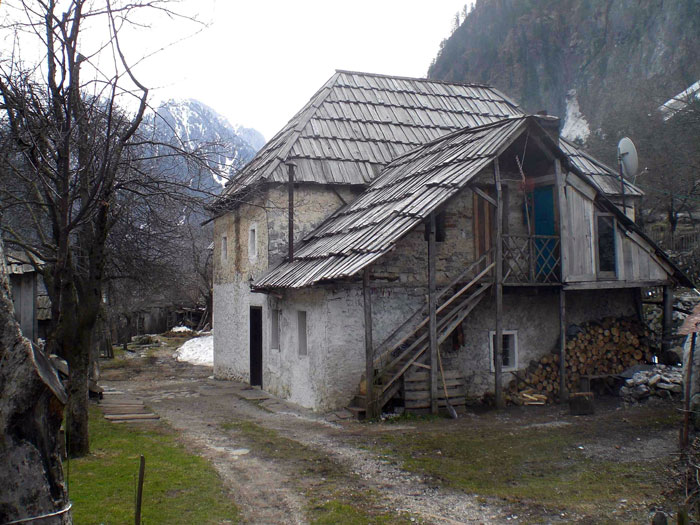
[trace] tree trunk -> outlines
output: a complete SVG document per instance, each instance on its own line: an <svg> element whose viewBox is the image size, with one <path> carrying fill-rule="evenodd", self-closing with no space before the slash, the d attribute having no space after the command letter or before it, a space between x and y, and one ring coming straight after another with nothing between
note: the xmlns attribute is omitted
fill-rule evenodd
<svg viewBox="0 0 700 525"><path fill-rule="evenodd" d="M47 515L53 516L40 519L41 523L52 524L72 524L70 510L66 510L69 503L63 477L59 441L59 431L67 396L54 368L44 353L33 347L29 341L22 337L14 316L4 259L4 250L0 239L0 487L0 523Z"/></svg>

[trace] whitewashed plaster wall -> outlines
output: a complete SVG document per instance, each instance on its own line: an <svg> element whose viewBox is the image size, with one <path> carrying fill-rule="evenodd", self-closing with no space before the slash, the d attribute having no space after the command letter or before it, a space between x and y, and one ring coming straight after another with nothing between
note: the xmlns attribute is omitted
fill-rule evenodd
<svg viewBox="0 0 700 525"><path fill-rule="evenodd" d="M559 331L559 290L540 288L536 290L511 290L504 293L503 306L503 330L517 330L518 348L518 370L524 371L532 360L538 360L547 353L558 351ZM464 343L457 352L447 354L447 358L460 369L464 377L468 397L479 398L487 392L494 392L494 377L491 367L489 332L495 329L495 304L493 296L489 294L463 322ZM638 289L619 289L615 290L566 291L567 326L601 319L608 316L630 316L635 314L634 293L638 293ZM514 377L506 372L503 379L504 387Z"/></svg>
<svg viewBox="0 0 700 525"><path fill-rule="evenodd" d="M266 377L271 307L268 295L250 292L250 284L287 255L288 219L287 210L288 198L286 186L276 185L262 191L248 203L241 204L234 210L214 220L214 279L213 292L214 376L223 379L250 380L249 327L250 306L263 307L263 387L267 388ZM303 184L295 186L295 210L294 237L297 242L358 191L351 188L331 188L327 186ZM256 247L253 251L249 245L251 227L255 228ZM226 236L226 255L222 252Z"/></svg>
<svg viewBox="0 0 700 525"><path fill-rule="evenodd" d="M263 357L264 365L264 384L267 391L304 406L319 410L330 410L346 406L358 392L359 384L365 369L365 342L363 296L360 285L349 285L340 287L320 286L309 289L286 291L281 299L270 298L270 308L281 309L280 332L280 350L271 349L266 345ZM400 287L394 288L378 287L372 289L373 334L375 345L385 338L420 306L424 293L422 289ZM299 355L297 320L299 310L306 311L308 354L304 356Z"/></svg>
<svg viewBox="0 0 700 525"><path fill-rule="evenodd" d="M265 207L256 205L262 203L262 198L253 203L240 205L236 210L214 220L214 269L213 300L214 366L214 374L216 378L249 381L250 377L249 344L249 310L251 306L265 306L266 297L250 292L250 279L258 277L267 269L267 219ZM255 228L256 247L249 246L251 228ZM223 237L226 237L226 253L224 253Z"/></svg>

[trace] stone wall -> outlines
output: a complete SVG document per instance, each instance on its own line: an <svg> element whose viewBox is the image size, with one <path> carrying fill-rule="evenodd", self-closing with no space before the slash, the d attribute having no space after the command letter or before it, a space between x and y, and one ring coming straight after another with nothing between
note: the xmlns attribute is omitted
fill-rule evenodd
<svg viewBox="0 0 700 525"><path fill-rule="evenodd" d="M473 202L473 192L465 190L456 195L445 207L445 241L436 243L437 250L436 259L437 272L436 276L438 284L446 284L456 275L465 268L465 264L474 259L474 242L472 218ZM392 280L396 279L401 283L425 286L427 282L427 243L425 239L425 229L423 225L419 225L396 243L395 249L383 257L371 267L373 278Z"/></svg>
<svg viewBox="0 0 700 525"><path fill-rule="evenodd" d="M346 203L352 201L359 193L359 189L352 187L338 187L334 188L326 185L312 184L295 185L294 202L294 230L295 244L299 242L330 215ZM288 253L288 188L284 185L275 185L270 187L267 196L269 207L267 215L268 225L268 247L270 266L274 266L286 257Z"/></svg>
<svg viewBox="0 0 700 525"><path fill-rule="evenodd" d="M518 370L524 371L531 360L536 360L558 348L559 334L559 290L541 287L526 289L505 288L503 302L503 329L517 331ZM443 347L447 358L461 370L464 376L468 397L480 398L485 392L494 392L494 376L491 370L490 331L495 330L495 301L492 294L485 298L463 322L464 345L453 351L448 339ZM566 295L567 325L578 324L611 316L623 317L635 314L634 294L636 289L613 290L568 291ZM511 373L504 373L504 387L512 378Z"/></svg>

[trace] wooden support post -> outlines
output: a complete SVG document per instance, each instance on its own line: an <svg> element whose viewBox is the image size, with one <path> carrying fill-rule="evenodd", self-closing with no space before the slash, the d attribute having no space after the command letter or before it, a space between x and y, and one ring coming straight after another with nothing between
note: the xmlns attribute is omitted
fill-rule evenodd
<svg viewBox="0 0 700 525"><path fill-rule="evenodd" d="M141 455L140 458L136 500L135 509L135 525L140 525L141 521L142 500L143 492L143 488L145 469L145 459L143 455Z"/></svg>
<svg viewBox="0 0 700 525"><path fill-rule="evenodd" d="M696 347L696 339L697 333L690 334L691 340L691 345L689 355L686 364L685 376L684 380L685 384L684 407L684 413L683 426L681 434L681 439L680 448L684 454L689 444L690 401L692 386L692 372L694 364L694 355Z"/></svg>
<svg viewBox="0 0 700 525"><path fill-rule="evenodd" d="M672 342L672 330L673 308L673 291L671 285L665 285L663 288L663 321L662 344L662 350L666 351L670 350Z"/></svg>
<svg viewBox="0 0 700 525"><path fill-rule="evenodd" d="M560 282L564 283L568 274L569 262L569 222L568 220L569 214L566 197L565 177L562 173L560 159L554 159L555 176L558 200L558 206L560 246Z"/></svg>
<svg viewBox="0 0 700 525"><path fill-rule="evenodd" d="M505 406L502 388L502 366L503 344L503 242L502 238L503 226L503 200L501 184L500 171L498 157L493 162L497 204L496 209L495 265L496 277L496 323L494 352L495 388L495 402L496 408L500 409Z"/></svg>
<svg viewBox="0 0 700 525"><path fill-rule="evenodd" d="M559 357L560 377L560 394L559 399L562 404L568 400L568 394L566 376L566 304L565 291L562 286L559 295L560 339Z"/></svg>
<svg viewBox="0 0 700 525"><path fill-rule="evenodd" d="M373 363L374 359L372 329L372 308L371 303L370 272L369 267L365 267L363 274L364 322L365 334L365 343L366 365L365 375L366 383L366 415L367 419L375 417L374 388L373 382L374 372L374 367Z"/></svg>
<svg viewBox="0 0 700 525"><path fill-rule="evenodd" d="M295 164L291 163L287 163L288 171L288 261L291 262L294 258L294 193L295 171Z"/></svg>
<svg viewBox="0 0 700 525"><path fill-rule="evenodd" d="M428 252L428 284L429 320L430 360L430 388L431 410L431 414L437 414L438 410L438 371L437 354L438 350L436 308L436 248L435 241L436 227L435 214L431 213L429 221Z"/></svg>

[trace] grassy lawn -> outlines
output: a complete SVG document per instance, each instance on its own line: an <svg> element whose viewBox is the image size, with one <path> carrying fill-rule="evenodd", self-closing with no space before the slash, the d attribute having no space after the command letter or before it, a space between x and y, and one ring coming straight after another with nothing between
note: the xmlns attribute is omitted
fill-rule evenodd
<svg viewBox="0 0 700 525"><path fill-rule="evenodd" d="M70 497L73 503L73 518L75 524L118 524L133 523L136 486L140 453L144 455L146 460L142 516L143 524L211 524L234 523L238 522L238 512L213 467L205 460L189 453L177 441L173 433L163 423L147 429L131 425L108 423L97 409L92 408L90 415L91 454L87 457L70 461Z"/></svg>
<svg viewBox="0 0 700 525"><path fill-rule="evenodd" d="M641 512L660 496L666 482L666 469L672 459L668 454L655 457L642 454L636 459L633 454L617 455L618 447L637 443L637 437L674 423L679 416L665 412L640 413L620 421L614 413L608 422L579 420L568 425L518 425L496 420L484 425L484 421L461 421L446 427L446 421L412 421L413 430L384 434L378 444L382 449L399 458L406 469L431 476L444 485L482 496L502 499L510 503L546 507L594 518L596 523L619 522L611 513Z"/></svg>
<svg viewBox="0 0 700 525"><path fill-rule="evenodd" d="M266 458L279 461L280 464L298 474L296 478L308 501L306 512L310 522L314 525L368 525L411 524L409 516L388 512L382 508L380 494L363 486L359 477L351 472L344 466L323 453L280 435L276 432L249 421L234 421L221 425L226 430L235 431L247 441L256 454Z"/></svg>

